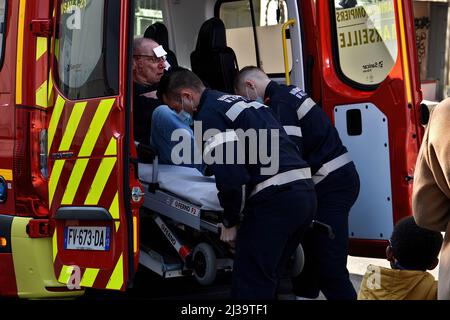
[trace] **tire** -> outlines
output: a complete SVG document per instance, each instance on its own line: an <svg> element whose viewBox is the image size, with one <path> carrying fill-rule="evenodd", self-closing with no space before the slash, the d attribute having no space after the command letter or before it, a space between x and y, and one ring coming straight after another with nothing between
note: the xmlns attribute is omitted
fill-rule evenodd
<svg viewBox="0 0 450 320"><path fill-rule="evenodd" d="M302 271L304 266L304 262L305 258L303 249L301 245L302 244L299 244L294 253L292 257L292 264L291 273L292 277L297 277Z"/></svg>
<svg viewBox="0 0 450 320"><path fill-rule="evenodd" d="M200 243L194 248L193 255L193 265L194 275L197 281L202 285L206 286L212 284L216 278L217 270L217 266L216 255L211 245L204 243Z"/></svg>

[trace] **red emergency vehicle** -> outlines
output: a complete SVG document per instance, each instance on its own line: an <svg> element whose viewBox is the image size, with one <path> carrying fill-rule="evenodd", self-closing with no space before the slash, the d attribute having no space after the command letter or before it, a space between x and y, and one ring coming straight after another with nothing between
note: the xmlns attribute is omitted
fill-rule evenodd
<svg viewBox="0 0 450 320"><path fill-rule="evenodd" d="M139 209L142 204L142 186L137 178L136 151L133 141L133 113L131 63L133 38L143 34L147 25L155 21L162 21L168 26L171 49L175 51L180 65L190 67L189 55L194 49L196 36L202 22L214 16L221 18L226 25L228 44L236 53L240 67L251 64L262 66L273 79L294 84L310 92L329 114L356 164L361 177L361 194L350 215L351 255L381 256L394 224L400 218L411 214L411 196L414 167L423 131L421 124L421 95L417 67L412 0L348 1L322 0L247 0L241 1L221 0L133 1L113 0L0 0L0 295L27 298L75 296L83 294L83 288L126 290L133 278L138 266L140 244ZM72 246L74 237L84 242L79 246Z"/></svg>

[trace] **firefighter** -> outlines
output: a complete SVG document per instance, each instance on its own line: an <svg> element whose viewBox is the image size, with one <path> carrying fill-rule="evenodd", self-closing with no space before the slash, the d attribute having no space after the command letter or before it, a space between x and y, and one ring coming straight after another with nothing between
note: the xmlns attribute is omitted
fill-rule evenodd
<svg viewBox="0 0 450 320"><path fill-rule="evenodd" d="M177 112L183 110L194 116L195 122L194 127L201 125L201 133L206 142L203 152L203 159L215 176L219 200L224 209L220 240L227 242L235 242L236 247L231 295L232 299L275 299L278 282L285 265L299 243L302 235L311 222L316 209L316 197L308 166L301 158L300 153L279 124L269 108L256 102L248 103L242 97L227 94L205 88L201 80L191 71L181 68L174 68L162 77L158 91L158 97ZM256 143L246 143L245 133L250 140L251 133L258 134ZM270 150L270 161L262 161L263 149ZM298 206L291 206L295 201ZM215 157L213 162L209 158ZM241 212L243 217L240 223Z"/></svg>
<svg viewBox="0 0 450 320"><path fill-rule="evenodd" d="M311 167L318 200L318 209L315 219L331 226L336 237L332 239L324 233L317 232L312 229L308 230L302 243L305 254L305 263L304 270L294 281L294 293L299 296L309 298L316 298L321 290L329 300L356 299L356 293L350 280L347 268L348 242L348 213L359 195L359 177L355 167L340 139L337 131L325 113L305 92L294 86L280 85L273 81L259 68L250 66L242 69L238 75L235 82L236 92L251 99L264 101L277 115L280 122L302 151L302 156Z"/></svg>

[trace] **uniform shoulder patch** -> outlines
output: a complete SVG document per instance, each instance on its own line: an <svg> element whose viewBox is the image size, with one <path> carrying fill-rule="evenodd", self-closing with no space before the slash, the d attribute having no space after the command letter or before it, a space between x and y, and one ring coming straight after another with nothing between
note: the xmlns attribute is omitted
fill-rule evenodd
<svg viewBox="0 0 450 320"><path fill-rule="evenodd" d="M308 97L308 94L304 91L299 88L296 87L294 88L290 91L290 95L291 94L295 96L300 99L304 99L304 98Z"/></svg>
<svg viewBox="0 0 450 320"><path fill-rule="evenodd" d="M243 98L241 96L235 95L224 95L216 99L219 101L221 101L225 102L230 103L234 102L238 100L242 100Z"/></svg>

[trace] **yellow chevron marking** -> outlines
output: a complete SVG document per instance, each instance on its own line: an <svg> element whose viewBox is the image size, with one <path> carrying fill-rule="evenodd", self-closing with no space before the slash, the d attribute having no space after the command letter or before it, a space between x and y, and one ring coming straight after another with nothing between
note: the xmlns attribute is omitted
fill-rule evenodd
<svg viewBox="0 0 450 320"><path fill-rule="evenodd" d="M59 95L58 95L56 103L52 113L52 116L49 124L48 133L48 153L49 155L50 151L55 134L60 118L64 108L65 100Z"/></svg>
<svg viewBox="0 0 450 320"><path fill-rule="evenodd" d="M61 283L67 284L69 281L71 276L74 269L74 267L72 266L63 266L59 277L58 280Z"/></svg>
<svg viewBox="0 0 450 320"><path fill-rule="evenodd" d="M36 105L42 107L48 107L48 100L47 93L48 95L47 79L39 88L36 92Z"/></svg>
<svg viewBox="0 0 450 320"><path fill-rule="evenodd" d="M38 61L47 51L47 47L48 43L47 42L47 38L43 37L37 37L36 44L36 61Z"/></svg>
<svg viewBox="0 0 450 320"><path fill-rule="evenodd" d="M48 78L49 80L47 81L49 81L47 97L48 101L48 104L49 106L52 100L53 90L53 81L52 70L50 70Z"/></svg>
<svg viewBox="0 0 450 320"><path fill-rule="evenodd" d="M105 151L105 156L117 156L117 140L113 137L112 137L107 148L106 153Z"/></svg>
<svg viewBox="0 0 450 320"><path fill-rule="evenodd" d="M48 131L48 154L49 154L58 124L62 114L64 107L65 101L59 94L58 96L52 114L52 116L50 120Z"/></svg>
<svg viewBox="0 0 450 320"><path fill-rule="evenodd" d="M55 262L58 251L57 242L57 228L55 228L52 240L53 257L53 262Z"/></svg>
<svg viewBox="0 0 450 320"><path fill-rule="evenodd" d="M0 176L1 176L7 181L13 181L13 177L12 170L6 169L0 169Z"/></svg>
<svg viewBox="0 0 450 320"><path fill-rule="evenodd" d="M19 11L18 25L17 40L17 46L16 69L16 104L22 104L22 100L23 90L22 86L23 84L23 61L24 41L25 19L26 4L26 0L20 0Z"/></svg>
<svg viewBox="0 0 450 320"><path fill-rule="evenodd" d="M115 196L111 205L109 209L109 211L114 220L118 220L120 219L119 212L119 205L118 192L116 192Z"/></svg>
<svg viewBox="0 0 450 320"><path fill-rule="evenodd" d="M49 183L49 205L51 209L53 199L56 189L57 185L58 185L61 173L65 164L65 160L56 160L53 167L50 178Z"/></svg>
<svg viewBox="0 0 450 320"><path fill-rule="evenodd" d="M112 107L116 99L107 99L102 101L101 101L93 118L81 148L79 155L79 157L87 157L91 156L92 152L99 137L101 131L110 113Z"/></svg>
<svg viewBox="0 0 450 320"><path fill-rule="evenodd" d="M89 161L89 159L78 159L76 162L71 174L70 178L65 191L61 204L64 205L71 205L77 192L79 185Z"/></svg>
<svg viewBox="0 0 450 320"><path fill-rule="evenodd" d="M122 286L124 281L123 274L123 255L121 255L110 278L106 287L106 289L119 290Z"/></svg>
<svg viewBox="0 0 450 320"><path fill-rule="evenodd" d="M101 163L91 186L88 194L84 204L87 205L97 205L99 201L110 175L115 165L117 158L104 158Z"/></svg>
<svg viewBox="0 0 450 320"><path fill-rule="evenodd" d="M93 287L93 285L100 270L99 269L87 268L84 273L82 279L80 283L80 286L85 287Z"/></svg>
<svg viewBox="0 0 450 320"><path fill-rule="evenodd" d="M74 107L70 117L60 145L59 151L63 152L64 151L69 151L71 146L77 129L84 112L87 102L79 102L81 103L76 103Z"/></svg>
<svg viewBox="0 0 450 320"><path fill-rule="evenodd" d="M116 192L115 196L109 209L109 211L114 220L118 220L120 219L119 212L119 205L118 192ZM115 223L116 233L118 230L120 225L120 221L116 221Z"/></svg>

